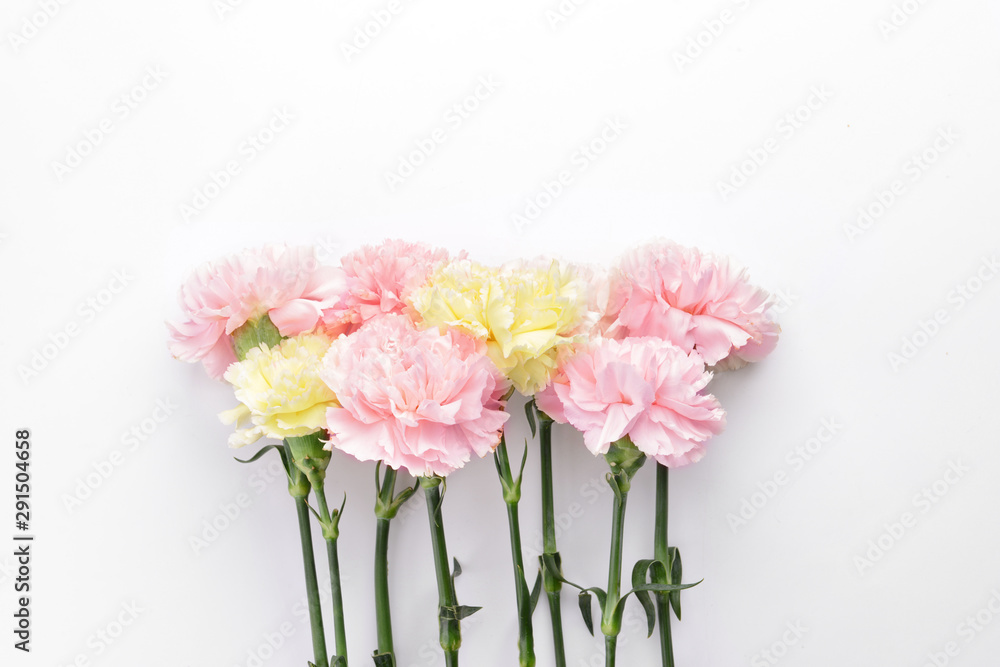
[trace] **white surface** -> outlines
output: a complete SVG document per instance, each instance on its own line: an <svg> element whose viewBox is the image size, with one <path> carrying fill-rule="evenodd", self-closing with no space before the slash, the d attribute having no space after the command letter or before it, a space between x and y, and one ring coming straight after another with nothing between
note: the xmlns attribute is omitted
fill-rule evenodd
<svg viewBox="0 0 1000 667"><path fill-rule="evenodd" d="M191 266L244 246L272 240L322 243L333 258L360 243L398 236L466 249L485 262L545 252L605 262L630 245L658 234L739 257L760 284L788 295L777 353L755 368L717 379L713 386L729 413L729 426L702 463L672 475L671 539L683 552L687 578L706 582L685 595L685 619L675 627L678 664L689 667L770 664L759 656L796 621L809 628L778 665L921 665L955 641L951 665L986 667L1000 654L1000 617L971 635L959 626L1000 591L996 339L1000 278L989 281L961 309L952 291L998 251L996 180L1000 9L996 2L926 2L887 38L879 29L894 2L586 2L554 29L545 16L550 3L403 2L389 25L350 63L341 49L385 2L242 2L221 17L213 0L151 4L108 0L68 3L16 52L8 35L41 10L35 1L10 0L0 12L4 132L0 265L5 298L3 439L25 425L33 430L35 483L34 652L25 657L3 642L3 664L69 665L80 655L100 666L246 666L266 636L291 620L295 633L265 665L302 665L310 654L307 628L292 611L303 595L294 513L281 481L258 485L262 469L235 464L215 414L234 403L229 389L166 354L163 319L175 315L174 292ZM450 548L466 570L458 585L461 602L486 606L466 627L463 665L515 665L514 606L503 508L493 466L487 459L453 477L445 509ZM399 667L436 664L435 588L425 518L417 512L392 528L392 583ZM582 489L604 471L567 428L558 432L558 510L583 509L560 539L568 575L592 585L605 584L610 497ZM340 460L331 485L349 494L342 544L353 665L366 665L374 642L370 589L372 477L370 466ZM652 468L637 481L629 511L626 562L650 555ZM564 603L571 666L600 665L599 643L588 638L569 592ZM198 556L188 540L240 493L253 503ZM186 224L179 209L232 159L242 170L211 204ZM440 126L445 141L393 192L383 175ZM855 559L907 510L917 519L884 557L860 575ZM726 518L780 470L790 479L750 522L734 532ZM519 234L511 218L564 169L573 183ZM887 357L940 309L949 319L910 362L895 370ZM16 370L71 322L81 329L38 376L24 383ZM679 71L673 55L727 7L732 20L692 64ZM900 194L882 218L852 241L844 226L898 179ZM736 194L723 201L716 184L761 146L773 154ZM644 641L632 620L622 640L619 665L657 665L657 640ZM63 500L117 449L124 460L75 512ZM819 454L797 471L785 455L815 435L828 417L843 426ZM61 181L53 166L107 118L112 131ZM576 151L612 118L625 126L605 152L582 171ZM943 476L953 460L971 468L925 513L913 496ZM276 108L295 117L252 161L240 144L269 123ZM526 543L538 533L537 462L532 451L522 509ZM178 406L133 452L122 437L152 415L158 399ZM144 611L100 654L93 637L133 601ZM925 172L906 165L948 127L958 136ZM476 91L481 76L499 83L460 124L448 110ZM121 269L131 276L125 288L93 317L87 306ZM815 86L832 93L793 131L781 119L809 100ZM120 97L142 83L150 66L166 73L126 115ZM538 665L552 665L544 600L536 616ZM1 515L9 519L13 457L5 444ZM9 623L14 601L6 546L0 610ZM520 443L526 426L516 418L510 442Z"/></svg>

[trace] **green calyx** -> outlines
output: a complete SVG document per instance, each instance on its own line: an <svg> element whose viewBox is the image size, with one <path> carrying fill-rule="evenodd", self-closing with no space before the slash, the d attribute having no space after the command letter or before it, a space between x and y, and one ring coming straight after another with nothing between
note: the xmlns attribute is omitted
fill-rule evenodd
<svg viewBox="0 0 1000 667"><path fill-rule="evenodd" d="M324 443L322 439L322 430L314 433L299 437L289 437L284 440L288 443L293 465L314 483L318 482L322 484L333 453L324 449Z"/></svg>
<svg viewBox="0 0 1000 667"><path fill-rule="evenodd" d="M626 436L621 439L612 443L608 451L604 456L611 469L608 480L617 496L630 490L631 480L646 461L646 456Z"/></svg>
<svg viewBox="0 0 1000 667"><path fill-rule="evenodd" d="M403 504L414 495L419 485L415 484L411 487L406 488L398 494L395 494L396 471L386 466L384 479L381 474L382 463L380 461L376 467L376 497L375 514L377 519L387 521L395 518Z"/></svg>
<svg viewBox="0 0 1000 667"><path fill-rule="evenodd" d="M283 338L279 331L266 313L261 317L247 322L233 332L232 339L234 351L238 360L244 360L249 350L265 343L270 348L276 346Z"/></svg>
<svg viewBox="0 0 1000 667"><path fill-rule="evenodd" d="M437 475L430 476L424 476L417 478L422 489L431 489L441 485L445 480L445 478Z"/></svg>

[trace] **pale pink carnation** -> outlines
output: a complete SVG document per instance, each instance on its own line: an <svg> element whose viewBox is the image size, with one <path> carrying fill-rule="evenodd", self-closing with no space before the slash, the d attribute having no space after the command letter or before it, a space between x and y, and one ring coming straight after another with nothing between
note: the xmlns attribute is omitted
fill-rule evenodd
<svg viewBox="0 0 1000 667"><path fill-rule="evenodd" d="M619 291L616 305L617 315L607 334L616 338L650 336L665 338L687 351L697 350L708 365L717 365L721 369L733 369L762 359L776 347L780 328L769 312L771 302L767 292L749 283L747 272L726 257L719 257L663 240L632 249L620 262L616 279Z"/></svg>
<svg viewBox="0 0 1000 667"><path fill-rule="evenodd" d="M314 248L270 245L244 251L201 266L195 270L181 288L179 298L184 315L182 320L167 324L170 331L170 351L176 358L186 361L202 361L210 376L221 379L228 366L236 360L230 337L233 332L248 321L267 314L283 336L292 336L313 331L320 322L322 311L336 306L342 300L344 285L342 271L336 267L319 265Z"/></svg>
<svg viewBox="0 0 1000 667"><path fill-rule="evenodd" d="M675 467L698 461L703 457L705 442L724 428L725 414L716 398L703 391L712 376L697 353L687 353L662 338L598 339L569 358L552 384L535 397L539 408L557 422L571 424L583 433L586 446L594 455L607 453L611 443L628 436L640 451L666 466Z"/></svg>
<svg viewBox="0 0 1000 667"><path fill-rule="evenodd" d="M327 422L331 437L327 449L337 448L363 461L378 460L395 469L403 468L415 476L446 475L462 467L474 454L483 458L498 446L502 428L509 416L503 409L503 398L510 386L486 355L485 344L453 329L442 333L436 328L418 331L405 315L389 315L371 320L354 333L334 341L323 362L321 376L337 396L341 406L328 409Z"/></svg>
<svg viewBox="0 0 1000 667"><path fill-rule="evenodd" d="M354 331L369 320L383 315L407 312L407 297L411 291L423 285L432 271L438 266L450 260L449 252L421 243L413 243L400 240L387 240L376 246L367 245L343 257L341 263L346 279L346 294L343 303L325 312L323 318L328 327L349 332Z"/></svg>

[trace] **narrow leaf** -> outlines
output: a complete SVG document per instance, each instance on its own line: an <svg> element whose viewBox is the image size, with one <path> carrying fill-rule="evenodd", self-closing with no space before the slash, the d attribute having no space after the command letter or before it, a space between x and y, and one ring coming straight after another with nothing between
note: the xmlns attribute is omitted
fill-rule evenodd
<svg viewBox="0 0 1000 667"><path fill-rule="evenodd" d="M660 584L645 584L634 588L630 593L633 593L641 590L646 591L666 592L673 591L683 590L691 588L700 584L704 580L698 580L700 581L690 584L672 584L668 585Z"/></svg>
<svg viewBox="0 0 1000 667"><path fill-rule="evenodd" d="M656 618L656 608L648 591L638 589L635 593L637 598L642 606L647 618L648 634L647 636L651 636L655 628ZM646 583L646 576L648 571L655 561L647 559L638 561L634 567L632 573L632 583L633 589Z"/></svg>
<svg viewBox="0 0 1000 667"><path fill-rule="evenodd" d="M526 416L533 438L536 436L536 423L535 404L533 399L525 403L525 410Z"/></svg>
<svg viewBox="0 0 1000 667"><path fill-rule="evenodd" d="M680 552L676 547L672 547L669 552L671 557L670 570L670 583L679 583L682 579L682 565ZM678 620L681 620L681 607L680 590L669 593L669 598L670 604Z"/></svg>
<svg viewBox="0 0 1000 667"><path fill-rule="evenodd" d="M373 656L375 667L395 667L395 663L392 653L387 653L379 654L376 652Z"/></svg>
<svg viewBox="0 0 1000 667"><path fill-rule="evenodd" d="M470 616L480 610L483 607L475 607L463 605L456 606L441 606L439 614L441 619L448 620L457 620L459 621Z"/></svg>
<svg viewBox="0 0 1000 667"><path fill-rule="evenodd" d="M271 444L273 445L268 445L262 448L255 454L251 458L244 460L234 457L234 460L241 463L246 464L252 463L258 460L271 449L281 449L280 445L275 445Z"/></svg>
<svg viewBox="0 0 1000 667"><path fill-rule="evenodd" d="M539 599L542 586L542 571L539 569L532 589L530 595L530 609L532 614L536 607Z"/></svg>
<svg viewBox="0 0 1000 667"><path fill-rule="evenodd" d="M593 637L594 631L591 605L592 607L591 596L586 590L580 592L579 597L579 605L583 618L588 630Z"/></svg>

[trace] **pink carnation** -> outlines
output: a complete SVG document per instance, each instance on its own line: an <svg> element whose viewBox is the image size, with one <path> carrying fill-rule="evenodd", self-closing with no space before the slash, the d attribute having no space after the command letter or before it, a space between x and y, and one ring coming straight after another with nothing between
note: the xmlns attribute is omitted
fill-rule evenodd
<svg viewBox="0 0 1000 667"><path fill-rule="evenodd" d="M179 299L184 315L184 320L169 323L171 352L176 358L187 361L202 361L209 375L220 380L228 366L236 360L230 337L234 331L248 321L267 314L283 336L292 336L312 331L320 321L322 311L338 305L343 295L343 277L340 268L319 265L314 248L271 245L253 249L200 266L181 287Z"/></svg>
<svg viewBox="0 0 1000 667"><path fill-rule="evenodd" d="M704 444L711 436L721 432L725 424L725 414L716 398L702 391L712 377L697 353L687 353L661 338L629 338L622 340L598 339L568 360L552 384L535 397L539 408L559 423L568 423L583 432L585 445L596 455L607 453L612 442L628 436L637 448L663 465L675 467L698 461L704 454Z"/></svg>
<svg viewBox="0 0 1000 667"><path fill-rule="evenodd" d="M331 438L328 449L335 447L363 461L378 460L395 469L404 468L414 476L446 475L462 467L474 454L483 458L498 445L502 428L509 416L503 409L503 397L510 386L485 354L485 344L456 331L440 332L436 327L419 332L405 315L389 315L371 320L354 333L334 341L323 362L321 376L338 397L341 406L328 409L327 420Z"/></svg>
<svg viewBox="0 0 1000 667"><path fill-rule="evenodd" d="M382 315L394 313L403 313L407 308L406 298L412 290L422 286L436 266L449 260L449 252L421 243L414 243L397 240L387 240L377 246L365 246L343 257L341 262L346 278L346 296L344 302L337 307L324 313L324 319L328 326L353 331L369 320Z"/></svg>
<svg viewBox="0 0 1000 667"><path fill-rule="evenodd" d="M632 250L621 261L617 289L617 318L609 329L609 335L616 337L654 336L667 339L687 351L697 350L707 363L723 369L739 368L749 362L759 361L772 351L777 343L780 327L771 319L769 293L748 283L747 271L724 257L719 257L670 242L655 242Z"/></svg>

